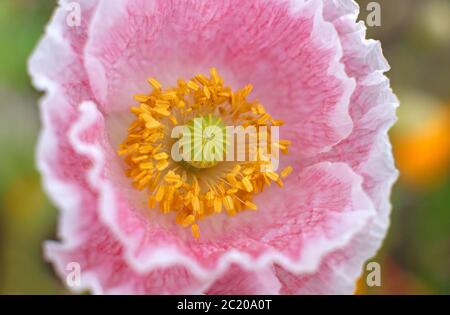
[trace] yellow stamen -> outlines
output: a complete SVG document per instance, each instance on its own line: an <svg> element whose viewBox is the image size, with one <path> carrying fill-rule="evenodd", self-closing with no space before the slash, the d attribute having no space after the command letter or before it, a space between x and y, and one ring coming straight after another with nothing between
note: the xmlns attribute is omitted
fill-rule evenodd
<svg viewBox="0 0 450 315"><path fill-rule="evenodd" d="M155 196L150 196L148 200L148 206L149 208L153 208L155 207L157 202Z"/></svg>
<svg viewBox="0 0 450 315"><path fill-rule="evenodd" d="M198 239L200 236L200 232L198 224L193 224L191 227L192 233L195 239Z"/></svg>
<svg viewBox="0 0 450 315"><path fill-rule="evenodd" d="M195 218L193 214L189 215L182 221L182 225L185 227L189 226L190 225L195 222Z"/></svg>
<svg viewBox="0 0 450 315"><path fill-rule="evenodd" d="M247 200L246 202L245 200L245 204L249 209L256 210L257 210L257 206L253 203L252 202Z"/></svg>
<svg viewBox="0 0 450 315"><path fill-rule="evenodd" d="M188 81L187 86L193 90L195 91L199 90L199 86L194 82L192 81Z"/></svg>
<svg viewBox="0 0 450 315"><path fill-rule="evenodd" d="M282 170L280 174L282 178L284 178L288 176L293 170L294 169L290 166L288 166Z"/></svg>
<svg viewBox="0 0 450 315"><path fill-rule="evenodd" d="M269 172L265 173L267 177L274 181L277 181L279 177L277 173L273 172Z"/></svg>
<svg viewBox="0 0 450 315"><path fill-rule="evenodd" d="M161 84L154 78L149 78L148 81L149 83L154 89L159 90L161 89Z"/></svg>
<svg viewBox="0 0 450 315"><path fill-rule="evenodd" d="M164 160L168 159L169 156L168 155L166 152L161 152L156 154L152 157L156 160Z"/></svg>
<svg viewBox="0 0 450 315"><path fill-rule="evenodd" d="M223 198L223 202L227 210L232 210L234 206L232 197L228 195Z"/></svg>
<svg viewBox="0 0 450 315"><path fill-rule="evenodd" d="M253 187L251 182L249 178L250 177L245 177L242 179L242 183L248 192L252 192L253 191Z"/></svg>
<svg viewBox="0 0 450 315"><path fill-rule="evenodd" d="M169 162L166 160L162 160L157 163L157 167L158 171L162 171L168 167L169 166Z"/></svg>
<svg viewBox="0 0 450 315"><path fill-rule="evenodd" d="M217 213L221 212L222 208L222 202L220 198L218 197L214 199L214 211Z"/></svg>
<svg viewBox="0 0 450 315"><path fill-rule="evenodd" d="M281 126L285 122L273 118L259 102L246 100L254 87L250 84L235 92L228 86L224 85L224 80L213 67L210 71L210 77L200 74L186 81L178 79L177 86L165 89L155 78L149 78L148 82L154 90L150 93L134 95L136 105L129 110L137 117L128 128L128 135L120 145L117 152L123 159L126 166L125 174L131 179L133 187L148 194L148 207L152 210L157 207L164 214L175 212L175 223L190 229L194 239L200 238L200 230L197 222L206 216L221 213L224 206L227 215L234 216L247 209L257 210L256 204L252 202L254 196L263 191L265 187L274 182L283 187L282 179L292 173L292 167L288 166L279 173L275 172L270 158L273 153L247 149L248 156L251 152L256 153L256 160L233 162L222 162L214 159L176 162L170 157L173 141L170 130L177 125L195 126L195 118L203 118L203 127L214 126L225 130L225 124L238 124L244 127L253 126L257 129L261 126ZM286 154L291 144L289 140L282 139L267 147L272 147ZM223 145L227 142L214 139ZM270 139L270 130L265 138ZM212 136L206 141L214 141ZM202 148L206 142L199 144ZM255 141L249 138L248 143ZM261 133L255 139L260 139Z"/></svg>
<svg viewBox="0 0 450 315"><path fill-rule="evenodd" d="M147 163L143 163L139 164L139 168L142 170L147 169L152 169L153 167L153 163L151 162L145 162Z"/></svg>
<svg viewBox="0 0 450 315"><path fill-rule="evenodd" d="M134 98L136 101L141 102L145 102L150 98L146 95L138 94L139 95L135 95Z"/></svg>
<svg viewBox="0 0 450 315"><path fill-rule="evenodd" d="M169 116L170 114L170 112L165 108L161 106L162 107L158 107L154 108L154 110L155 112L164 116Z"/></svg>

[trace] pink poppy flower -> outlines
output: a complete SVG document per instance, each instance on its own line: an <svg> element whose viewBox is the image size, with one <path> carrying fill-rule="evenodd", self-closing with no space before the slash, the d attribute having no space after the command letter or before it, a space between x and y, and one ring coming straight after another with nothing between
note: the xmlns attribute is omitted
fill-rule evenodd
<svg viewBox="0 0 450 315"><path fill-rule="evenodd" d="M292 1L217 0L211 1L78 0L81 24L67 23L69 1L62 0L29 63L29 69L34 85L45 93L40 105L43 127L38 143L37 158L45 189L60 211L59 240L45 243L45 255L64 281L70 261L81 266L81 286L70 287L76 292L150 294L172 293L257 294L352 293L365 261L372 257L380 246L389 223L391 187L397 176L387 132L396 119L395 112L398 103L383 73L389 69L378 42L365 39L365 25L356 22L358 7L352 0ZM209 121L233 122L243 126L279 126L281 140L275 143L281 152L278 169L271 160L236 162L186 163L174 161L168 150L170 141L166 133L182 122L189 124L196 117L213 117ZM263 173L258 167L265 163L273 168Z"/></svg>

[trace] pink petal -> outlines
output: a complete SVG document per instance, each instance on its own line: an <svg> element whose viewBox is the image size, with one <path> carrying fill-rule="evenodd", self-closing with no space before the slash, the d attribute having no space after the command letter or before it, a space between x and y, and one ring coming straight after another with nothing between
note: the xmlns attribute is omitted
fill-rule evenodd
<svg viewBox="0 0 450 315"><path fill-rule="evenodd" d="M96 109L93 103L80 104L80 115L70 105L61 108L59 102L43 101L42 111L54 122L48 126L53 126L58 130L47 129L39 147L47 146L45 153L48 153L50 141L56 132L59 136L53 144L57 149L51 160L47 154L40 161L40 169L46 176L45 186L50 196L58 202L61 210L60 236L63 240L62 244L51 242L46 245L46 257L54 263L57 270L63 279L68 275L67 264L74 261L80 264L82 273L82 285L71 289L78 291L89 289L98 294L105 293L184 293L201 292L207 282L196 279L182 266L173 266L162 269L157 268L142 275L131 268L122 254L123 246L115 239L110 230L99 218L98 209L107 197L108 183L102 183L104 174L102 148L105 144L105 132L103 116ZM63 120L55 115L56 111L50 108L57 105L61 109L65 109L67 119ZM105 191L97 191L99 185ZM54 167L50 171L49 163ZM64 131L67 126L71 127ZM70 119L75 120L68 123Z"/></svg>
<svg viewBox="0 0 450 315"><path fill-rule="evenodd" d="M395 113L398 103L389 86L389 81L382 73L390 69L382 54L379 42L365 39L365 27L361 24L355 24L358 10L355 4L349 1L337 1L342 7L333 7L332 1L328 1L330 5L326 7L326 18L331 20L335 25L342 40L344 51L344 60L347 73L356 78L357 86L351 100L350 112L354 123L353 133L346 139L337 145L329 152L311 161L312 164L321 161L342 161L348 163L357 173L362 175L364 179L363 186L373 202L377 211L377 216L367 224L363 231L356 235L346 247L327 256L315 274L296 276L279 268L277 272L280 280L283 284L281 293L353 293L364 262L375 255L385 236L389 223L389 215L391 207L389 197L392 186L398 176L398 172L395 168L387 132L397 118ZM339 9L343 9L338 16Z"/></svg>
<svg viewBox="0 0 450 315"><path fill-rule="evenodd" d="M344 246L355 233L359 232L373 214L372 204L361 188L361 179L344 164L321 163L305 169L291 183L283 194L272 195L269 191L261 196L257 203L265 204L260 211L244 213L237 219L225 216L208 219L201 223L203 238L197 241L173 223L162 224L156 219L149 220L137 215L140 209L132 209L126 202L122 191L113 191L111 183L99 171L108 160L101 156L102 151L95 147L78 153L88 155L94 164L89 173L90 184L100 195L100 215L104 222L113 229L119 239L125 246L125 257L131 266L143 274L157 268L169 267L182 262L190 272L200 278L214 279L222 274L234 263L248 269L263 270L274 261L295 272L314 270L319 265L321 257L331 251Z"/></svg>
<svg viewBox="0 0 450 315"><path fill-rule="evenodd" d="M60 138L60 152L55 155L56 171L61 173L60 177L48 174L53 181L49 193L55 197L55 187L65 188L76 206L72 208L66 204L62 204L62 237L68 240L65 244L56 246L59 250L46 253L60 270L64 270L59 255L75 261L81 261L84 271L97 281L107 293L118 289L108 283L108 277L98 273L104 268L107 272L112 259L111 255L115 256L119 265L126 265L144 278L157 270L168 272L184 261L185 273L191 277L180 284L174 280L174 285L179 284L178 290L185 288L190 281L197 283L197 288L208 284L197 279L228 278L228 267L233 263L258 270L253 276L259 278L272 262L277 262L293 271L307 271L316 269L323 255L346 244L351 237L361 229L373 212L371 204L361 189L361 181L346 165L325 163L310 167L301 172L298 178L299 183L290 187L301 187L300 191L290 190L292 197L266 194L261 197L264 208L239 219L224 217L222 222L215 222L221 227L221 231L209 231L218 234L210 240L196 241L191 238L179 238L175 226L170 233L158 225L150 229L139 225L148 223L127 208L121 208L125 213L114 223L126 225L124 230L132 234L122 240L126 245L124 253L122 247L106 229L102 227L103 221L109 226L115 203L111 198L120 198L120 191L116 195L104 171L107 166L103 148L106 138L103 118L92 103L85 103L80 108L82 114L68 132L68 139ZM91 269L91 263L85 261L86 252L95 255L96 264L107 264L96 269ZM106 244L96 245L99 235L104 235ZM73 177L88 170L85 178ZM113 254L107 252L108 247L118 248ZM140 246L144 242L149 242L144 251ZM211 290L226 290L217 285ZM54 124L60 128L62 122ZM160 289L173 290L165 287ZM257 222L263 223L258 227Z"/></svg>
<svg viewBox="0 0 450 315"><path fill-rule="evenodd" d="M386 232L390 207L388 195L397 175L386 133L394 120L397 103L382 72L388 69L377 42L364 40L365 30L355 23L356 6L353 1L325 0L323 5L325 20L322 15L322 1L263 2L245 1L184 2L131 0L105 1L82 0L83 24L74 30L64 22L68 12L59 8L29 64L34 84L48 93L41 103L43 127L38 146L38 163L47 192L61 210L60 235L63 243L49 243L46 247L47 258L52 261L63 279L66 274L66 263L76 261L82 265L83 279L82 288L90 288L95 293L279 293L350 293L364 261L374 255ZM117 139L123 138L127 125L121 120L131 104L133 94L147 91L146 77L155 76L165 84L172 84L178 78L205 71L215 65L235 88L250 82L256 87L253 93L271 112L287 121L283 136L296 141L290 157L283 161L293 165L296 172L287 180L283 191L273 186L257 199L259 211L245 213L236 218L222 217L208 219L201 223L202 239L196 241L174 224L172 218L154 212L144 213L145 206L139 196L135 198L124 177L115 152Z"/></svg>
<svg viewBox="0 0 450 315"><path fill-rule="evenodd" d="M342 51L338 37L333 26L322 19L321 2L313 1L301 5L297 1L282 3L275 1L186 1L182 2L129 0L131 1L101 1L93 20L86 49L85 58L92 88L107 113L128 110L132 100L131 95L149 90L146 79L152 75L166 85L174 85L179 77L189 78L196 73L205 73L214 65L236 89L252 82L255 88L252 95L261 100L266 107L290 125L286 132L297 141L299 149L295 153L301 155L310 155L319 151L325 151L348 135L353 127L348 112L349 98L354 89L354 81L346 75L340 62Z"/></svg>
<svg viewBox="0 0 450 315"><path fill-rule="evenodd" d="M29 61L29 72L36 87L49 93L49 94L56 93L55 89L61 89L60 93L63 98L73 106L76 106L83 101L92 99L87 74L84 67L82 52L85 45L87 28L98 0L83 0L78 2L82 8L82 14L81 25L74 28L68 26L66 19L69 13L67 7L70 1L66 0L61 0L60 5L55 11L54 15L51 22L47 27L45 36L42 38Z"/></svg>
<svg viewBox="0 0 450 315"><path fill-rule="evenodd" d="M271 266L263 270L256 272L249 271L238 267L237 265L233 265L224 273L225 274L213 283L206 293L209 294L229 294L233 295L241 294L239 295L260 294L278 294L281 286L276 275L274 270Z"/></svg>

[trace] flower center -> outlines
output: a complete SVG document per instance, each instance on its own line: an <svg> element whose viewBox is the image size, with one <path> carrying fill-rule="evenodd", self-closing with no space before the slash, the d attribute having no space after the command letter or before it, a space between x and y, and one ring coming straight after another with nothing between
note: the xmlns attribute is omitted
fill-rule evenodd
<svg viewBox="0 0 450 315"><path fill-rule="evenodd" d="M183 146L184 150L186 150L185 162L195 168L200 168L200 169L213 167L223 160L226 148L226 129L221 119L210 114L206 116L198 116L187 123L187 134Z"/></svg>
<svg viewBox="0 0 450 315"><path fill-rule="evenodd" d="M178 80L177 86L166 89L154 78L147 80L154 90L150 93L133 96L139 105L130 109L137 117L129 126L127 135L117 153L122 156L126 165L126 174L132 181L134 187L139 190L145 190L148 194L148 206L152 209L157 207L165 214L176 212L176 223L184 227L190 227L194 237L199 238L200 234L198 222L208 216L224 212L231 216L247 209L257 210L252 198L273 182L283 187L283 179L293 170L289 165L278 174L276 170L279 159L279 152L286 154L291 141L278 139L278 129L284 121L274 119L258 101L248 101L247 96L252 92L252 84L236 91L225 85L221 76L212 67L209 78L201 74L197 75L188 81Z"/></svg>

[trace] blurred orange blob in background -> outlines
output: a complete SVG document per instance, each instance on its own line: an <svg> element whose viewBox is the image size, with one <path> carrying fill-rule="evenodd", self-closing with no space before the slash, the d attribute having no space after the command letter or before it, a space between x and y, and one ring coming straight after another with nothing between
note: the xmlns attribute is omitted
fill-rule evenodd
<svg viewBox="0 0 450 315"><path fill-rule="evenodd" d="M426 100L424 96L420 96L409 104L407 100L402 103L403 107L399 111L399 122L392 135L392 139L394 144L394 152L398 168L400 168L401 180L416 187L431 186L436 183L447 177L450 169L450 107L443 105L435 105Z"/></svg>

